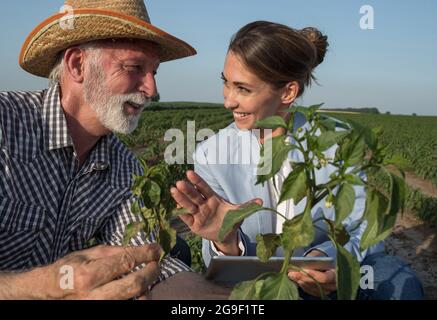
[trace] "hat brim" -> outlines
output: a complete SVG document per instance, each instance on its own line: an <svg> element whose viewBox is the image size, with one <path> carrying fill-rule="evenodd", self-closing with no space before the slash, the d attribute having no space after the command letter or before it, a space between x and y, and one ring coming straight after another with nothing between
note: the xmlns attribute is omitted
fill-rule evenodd
<svg viewBox="0 0 437 320"><path fill-rule="evenodd" d="M43 77L48 77L57 59L59 52L72 46L95 40L123 38L140 39L155 42L158 46L158 53L161 62L169 61L194 55L197 51L185 42L146 22L140 19L134 17L111 11L98 9L78 9L74 11L73 28L62 28L64 13L54 15L45 20L30 33L22 47L19 59L19 63L22 68L32 74Z"/></svg>

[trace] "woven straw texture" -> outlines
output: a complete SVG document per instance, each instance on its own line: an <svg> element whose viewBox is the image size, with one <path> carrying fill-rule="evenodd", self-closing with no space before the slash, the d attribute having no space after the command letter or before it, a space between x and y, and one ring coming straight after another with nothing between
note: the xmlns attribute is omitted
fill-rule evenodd
<svg viewBox="0 0 437 320"><path fill-rule="evenodd" d="M143 1L129 0L114 0L110 1L92 0L66 0L64 5L70 6L74 9L86 8L91 9L101 9L113 11L123 13L127 15L136 17L149 23L151 23L147 10Z"/></svg>
<svg viewBox="0 0 437 320"><path fill-rule="evenodd" d="M98 39L125 38L141 39L153 41L159 45L159 55L162 62L178 59L196 54L195 50L188 44L151 25L149 16L142 0L106 0L102 1L92 0L66 0L65 4L74 8L73 29L61 28L61 19L65 14L58 14L49 18L39 25L28 37L22 49L19 61L23 69L37 76L48 77L59 53L66 48L79 44Z"/></svg>

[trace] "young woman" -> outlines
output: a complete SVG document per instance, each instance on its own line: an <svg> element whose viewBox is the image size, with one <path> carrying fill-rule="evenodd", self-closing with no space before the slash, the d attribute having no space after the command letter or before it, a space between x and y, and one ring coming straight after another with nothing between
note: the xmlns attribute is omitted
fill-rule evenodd
<svg viewBox="0 0 437 320"><path fill-rule="evenodd" d="M203 238L203 257L207 265L213 255L256 255L256 235L281 231L283 220L269 212L259 212L249 217L222 242L218 242L218 235L224 216L228 210L235 209L248 202L256 202L274 208L288 218L303 212L305 200L296 205L290 200L277 206L278 195L270 184L256 185L256 168L259 160L260 146L264 141L263 131L256 131L256 121L274 115L288 117L285 112L314 80L313 71L324 59L328 46L327 37L315 28L296 30L284 25L263 21L257 21L244 26L231 40L222 74L224 102L225 107L233 113L235 122L217 134L198 145L195 154L195 172L187 172L188 181L179 181L171 191L176 202L191 213L180 217L192 231ZM359 298L371 297L377 299L403 298L417 299L423 296L421 285L410 269L395 258L385 255L382 242L361 253L359 244L366 225L358 223L363 213L365 202L364 188L357 185L355 206L351 214L343 223L351 236L345 248L355 255L362 264L371 265L374 269L374 290L360 290ZM335 257L335 248L327 236L326 226L323 221L318 221L314 241L310 247L295 251L295 255L322 256ZM319 296L318 286L311 278L300 272L289 272L289 278L300 286L305 297ZM307 270L322 286L325 292L336 292L335 269L323 272ZM326 208L322 201L311 211L314 222L323 215L329 219L335 219L335 210ZM275 178L280 187L291 169L287 160ZM334 169L328 166L316 171L316 179L320 182L327 179ZM305 118L298 115L295 120L295 127L308 127ZM291 151L288 160L299 161L301 155L296 151ZM325 151L327 157L335 155L335 147ZM278 129L272 132L273 136L283 133ZM283 253L278 250L276 256Z"/></svg>

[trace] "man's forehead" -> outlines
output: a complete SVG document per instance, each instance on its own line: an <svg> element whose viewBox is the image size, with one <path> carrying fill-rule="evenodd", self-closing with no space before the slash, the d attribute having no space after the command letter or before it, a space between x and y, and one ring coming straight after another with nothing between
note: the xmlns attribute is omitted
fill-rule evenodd
<svg viewBox="0 0 437 320"><path fill-rule="evenodd" d="M104 43L103 49L109 53L117 55L128 55L139 58L143 57L155 59L159 60L158 54L159 52L159 46L155 43L148 41L137 39L115 39L113 40L105 40Z"/></svg>

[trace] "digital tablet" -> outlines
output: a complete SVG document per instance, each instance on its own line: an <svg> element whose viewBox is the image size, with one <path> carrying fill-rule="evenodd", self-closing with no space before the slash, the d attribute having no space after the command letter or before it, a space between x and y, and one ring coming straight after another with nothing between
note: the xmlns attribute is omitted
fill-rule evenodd
<svg viewBox="0 0 437 320"><path fill-rule="evenodd" d="M261 274L267 272L279 272L282 266L284 259L283 257L272 257L266 262L261 262L257 256L214 256L211 260L210 264L205 275L206 279L222 283L231 284L235 284L242 281L252 280ZM289 259L291 264L302 268L323 271L335 268L335 263L333 258L329 257L293 257Z"/></svg>

